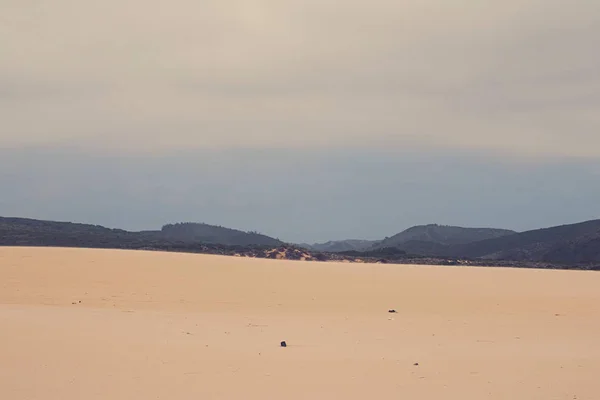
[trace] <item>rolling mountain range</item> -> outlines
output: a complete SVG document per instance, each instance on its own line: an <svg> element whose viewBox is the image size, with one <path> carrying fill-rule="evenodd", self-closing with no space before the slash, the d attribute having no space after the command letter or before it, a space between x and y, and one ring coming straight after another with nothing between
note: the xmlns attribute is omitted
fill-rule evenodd
<svg viewBox="0 0 600 400"><path fill-rule="evenodd" d="M0 217L0 246L49 246L148 249L201 252L216 252L220 254L233 254L241 252L255 254L254 248L268 249L279 248L295 249L289 254L301 254L300 258L324 260L331 259L352 259L356 258L390 260L394 262L411 259L427 258L432 262L443 260L470 260L487 264L504 261L528 263L544 263L574 266L600 263L600 219L579 223L517 233L509 230L486 228L467 228L432 224L412 227L391 237L378 241L357 240L335 241L312 245L301 245L308 251L302 251L277 239L262 234L197 223L181 223L165 225L161 230L134 232L117 229L111 229L96 225ZM265 250L269 254L276 254Z"/></svg>
<svg viewBox="0 0 600 400"><path fill-rule="evenodd" d="M486 228L467 228L452 226L446 226L434 224L414 226L395 235L381 240L352 240L332 241L310 245L304 244L299 245L310 250L332 252L363 251L369 251L392 247L396 247L413 254L427 254L441 252L449 245L465 244L476 241L495 238L514 234L515 232L510 230Z"/></svg>
<svg viewBox="0 0 600 400"><path fill-rule="evenodd" d="M596 263L600 262L600 219L585 222L528 231L519 233L505 230L489 229L448 227L433 225L415 227L393 237L382 241L366 252L369 253L384 249L388 252L392 249L408 254L414 254L426 257L438 257L455 259L486 260L501 260L556 263L567 264Z"/></svg>
<svg viewBox="0 0 600 400"><path fill-rule="evenodd" d="M528 231L511 235L459 245L449 246L443 251L449 255L496 260L523 260L573 263L582 262L600 262L600 220L593 220L580 223Z"/></svg>
<svg viewBox="0 0 600 400"><path fill-rule="evenodd" d="M446 246L464 244L482 240L497 238L517 233L510 230L487 228L468 228L453 226L448 226L433 224L412 227L391 237L386 238L375 245L375 248L395 247L410 242L428 242L435 243Z"/></svg>
<svg viewBox="0 0 600 400"><path fill-rule="evenodd" d="M151 245L177 243L190 244L197 243L213 245L240 246L266 246L275 247L283 245L282 241L254 232L248 232L200 223L183 223L164 225L161 230L151 231L132 232L119 229L111 229L96 225L65 222L45 221L21 218L8 218L0 217L0 245L30 245L63 246L79 245L83 247L108 247L113 246L119 248L146 244Z"/></svg>
<svg viewBox="0 0 600 400"><path fill-rule="evenodd" d="M163 226L158 235L166 239L171 240L187 242L197 242L228 245L236 245L240 246L251 245L278 246L284 244L280 240L254 232L248 232L217 226L200 223L178 223L176 224L170 224Z"/></svg>

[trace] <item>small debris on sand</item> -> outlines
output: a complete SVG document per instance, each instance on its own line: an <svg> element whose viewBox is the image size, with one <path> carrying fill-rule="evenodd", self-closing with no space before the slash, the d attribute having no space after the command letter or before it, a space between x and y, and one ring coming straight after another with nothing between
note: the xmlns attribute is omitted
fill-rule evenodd
<svg viewBox="0 0 600 400"><path fill-rule="evenodd" d="M419 363L415 363L412 365L416 366L419 366Z"/></svg>
<svg viewBox="0 0 600 400"><path fill-rule="evenodd" d="M388 313L396 313L398 312L394 309L390 309L389 311L388 309Z"/></svg>
<svg viewBox="0 0 600 400"><path fill-rule="evenodd" d="M280 344L281 347L287 347L287 345L286 341L282 341Z"/></svg>

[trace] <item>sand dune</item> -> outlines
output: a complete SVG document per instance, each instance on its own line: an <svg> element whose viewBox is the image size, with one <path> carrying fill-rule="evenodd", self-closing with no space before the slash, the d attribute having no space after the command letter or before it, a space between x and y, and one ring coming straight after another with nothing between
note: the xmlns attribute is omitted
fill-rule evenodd
<svg viewBox="0 0 600 400"><path fill-rule="evenodd" d="M600 274L592 272L311 263L163 253L65 249L0 248L0 399L60 400L121 399L453 399L600 400ZM278 346L283 339L290 345L286 349Z"/></svg>

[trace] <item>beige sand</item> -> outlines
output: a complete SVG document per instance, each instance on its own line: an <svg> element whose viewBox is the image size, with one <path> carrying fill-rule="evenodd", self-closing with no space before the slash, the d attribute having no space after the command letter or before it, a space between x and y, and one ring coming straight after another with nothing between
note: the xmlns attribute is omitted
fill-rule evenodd
<svg viewBox="0 0 600 400"><path fill-rule="evenodd" d="M584 272L314 263L144 252L62 249L0 248L0 400L163 399L457 399L600 400L600 273ZM279 348L280 340L287 340L289 347ZM399 313L388 314L390 307Z"/></svg>

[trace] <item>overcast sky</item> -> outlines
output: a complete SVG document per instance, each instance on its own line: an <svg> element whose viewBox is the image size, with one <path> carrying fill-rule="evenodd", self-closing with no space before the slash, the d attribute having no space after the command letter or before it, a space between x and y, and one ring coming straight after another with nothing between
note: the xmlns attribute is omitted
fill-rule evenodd
<svg viewBox="0 0 600 400"><path fill-rule="evenodd" d="M146 228L174 220L206 221L246 229L257 229L286 240L300 241L387 236L416 223L433 222L526 229L600 216L600 68L600 3L596 0L403 0L297 0L103 0L0 0L0 184L0 214L77 220L133 229Z"/></svg>

